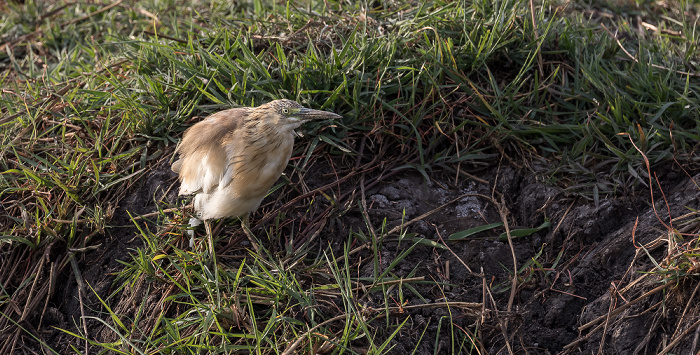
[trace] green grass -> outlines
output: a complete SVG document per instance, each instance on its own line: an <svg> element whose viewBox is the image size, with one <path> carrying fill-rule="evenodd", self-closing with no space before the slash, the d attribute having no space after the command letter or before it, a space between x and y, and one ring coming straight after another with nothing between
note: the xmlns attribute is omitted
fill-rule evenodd
<svg viewBox="0 0 700 355"><path fill-rule="evenodd" d="M541 178L597 203L602 198L646 187L648 175L640 148L654 167L678 166L697 172L700 113L700 81L694 69L698 66L698 1L684 1L664 7L653 1L587 4L546 2L531 12L528 1L500 1L348 4L312 1L302 5L255 1L237 6L225 1L188 3L172 1L119 2L114 6L78 3L10 2L0 6L0 116L0 329L28 339L31 333L19 327L15 305L40 315L59 275L80 274L79 265L70 261L95 245L109 231L121 200L144 177L169 161L182 132L199 117L233 106L249 106L280 98L292 98L308 106L343 114L344 121L307 126L294 154L293 167L302 175L321 160L333 161L338 170L354 179L366 173L366 184L378 183L399 171L414 170L424 175L486 165L501 157L536 172ZM208 265L202 254L184 251L179 229L168 227L187 216L161 215L154 230L141 229L145 249L134 250L109 297L103 297L102 322L113 330L116 341L104 344L87 337L94 346L126 353L173 352L282 352L299 338L304 352L324 345L336 353L385 353L406 324L397 311L404 293L422 299L418 284L440 284L430 280L394 283L402 277L392 271L414 248L396 253L391 261L381 260L382 241L398 238L365 218L365 228L346 234L343 248L334 248L311 237L321 223L332 223L346 213L364 210L347 188L312 196L283 209L268 208L257 231L281 247L278 251ZM454 324L451 312L438 326L440 336L449 339L450 351L475 352L481 328L476 320L468 330ZM131 288L163 300L163 310L145 301L125 315L111 308ZM276 196L283 204L304 193L292 173L277 186ZM75 352L83 351L82 325L68 331L76 335ZM658 31L638 29L635 16L658 27ZM8 339L1 339L0 351L14 347ZM435 352L440 346L432 335L417 342L435 342ZM358 275L357 269L371 269L371 277ZM284 214L307 221L285 221ZM415 245L409 234L401 245ZM370 310L367 299L382 307Z"/></svg>

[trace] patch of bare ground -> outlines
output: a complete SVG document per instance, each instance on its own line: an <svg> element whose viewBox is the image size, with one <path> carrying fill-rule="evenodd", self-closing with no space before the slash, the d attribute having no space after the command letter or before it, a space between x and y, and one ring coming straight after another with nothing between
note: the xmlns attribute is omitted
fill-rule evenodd
<svg viewBox="0 0 700 355"><path fill-rule="evenodd" d="M398 277L424 278L427 282L415 284L416 293L397 294L397 288L388 288L388 298L403 299L402 310L391 314L400 321L410 318L393 342L392 353L412 352L417 346L418 354L433 354L436 345L449 353L449 337L439 329L446 320L465 333L480 329L474 341L483 353L595 353L616 354L693 353L698 351L697 267L690 240L697 238L698 189L694 178L680 177L669 171L662 179L663 195L657 190L653 206L648 192L599 200L599 204L578 198L524 170L503 166L484 169L477 178L456 177L447 173L434 174L429 181L413 171L403 171L376 185L364 189L358 181L348 181L335 187L351 193L357 207L352 207L323 228L314 250L329 248L337 255L341 255L350 230L372 234L386 222L387 228L404 225L403 231L445 245L446 249L420 244L393 270ZM104 342L117 340L115 335L99 318L110 323L95 293L108 302L115 313L131 318L135 312L145 312L141 322L154 322L160 314L176 315L180 310L165 299L177 290L173 287L144 278L122 289L113 290L113 275L123 267L117 260L129 260L129 254L143 246L127 213L144 214L155 210L156 200L176 204L175 177L164 164L133 189L116 212L115 220L125 227L110 228L97 249L80 254L78 261L89 290L84 290L82 311L76 278L63 275L39 322L33 318L37 335L60 353L69 351L71 345L81 348L84 343L52 327L74 330L81 315L95 317L87 322L89 338ZM511 240L498 239L504 228L493 228L458 241L447 241L450 234L501 221L505 218L511 230L535 227L549 220L551 227ZM382 245L380 263L390 263L413 243L389 238ZM310 191L332 182L323 172L329 168L318 163L304 179ZM234 264L246 251L224 238L219 247L223 264ZM382 297L362 299L368 309L384 307ZM357 276L372 276L371 263L358 263ZM687 251L686 264L677 264L669 257ZM286 241L266 241L268 249L282 248ZM281 204L273 198L263 206L263 212ZM372 323L381 335L385 319L381 318ZM354 258L371 258L367 251L358 251ZM237 234L233 225L224 227L222 233ZM156 223L141 223L142 228L156 228ZM253 225L260 221L261 212L256 213ZM517 268L517 280L513 289L513 274ZM323 201L316 208L324 208Z"/></svg>

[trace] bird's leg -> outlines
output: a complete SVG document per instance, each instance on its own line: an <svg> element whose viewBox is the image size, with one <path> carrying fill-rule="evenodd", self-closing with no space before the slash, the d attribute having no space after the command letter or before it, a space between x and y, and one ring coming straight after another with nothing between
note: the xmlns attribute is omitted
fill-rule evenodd
<svg viewBox="0 0 700 355"><path fill-rule="evenodd" d="M202 222L201 220L195 217L192 217L189 221L190 229L186 231L190 237L189 242L189 247L192 248L194 247L194 234L195 236L194 228L195 228L201 224Z"/></svg>
<svg viewBox="0 0 700 355"><path fill-rule="evenodd" d="M250 230L249 215L244 216L246 217L241 218L241 225L243 230L250 242L252 246L256 253L259 253L259 248L258 243L256 239Z"/></svg>
<svg viewBox="0 0 700 355"><path fill-rule="evenodd" d="M204 222L208 240L208 247L210 256L210 260L213 260L215 265L215 253L213 239L212 231L211 227L211 223L209 220L205 220Z"/></svg>
<svg viewBox="0 0 700 355"><path fill-rule="evenodd" d="M219 281L218 268L214 246L213 239L211 224L210 220L205 219L204 222L208 240L209 257L210 267L213 268L214 278L215 282L218 284Z"/></svg>

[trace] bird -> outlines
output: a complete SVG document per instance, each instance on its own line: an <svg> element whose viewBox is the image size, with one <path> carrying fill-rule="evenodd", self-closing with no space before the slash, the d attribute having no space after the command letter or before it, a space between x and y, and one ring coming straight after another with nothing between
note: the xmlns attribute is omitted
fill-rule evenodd
<svg viewBox="0 0 700 355"><path fill-rule="evenodd" d="M295 136L295 129L310 120L341 119L340 115L326 111L306 108L293 100L279 99L254 107L240 107L214 113L187 129L175 152L179 157L170 168L177 174L180 182L179 196L194 195L193 206L196 216L190 219L189 223L193 228L204 221L209 241L209 252L214 256L213 243L209 221L229 217L239 217L244 231L256 251L258 247L249 229L249 215L257 209L273 184L278 180L291 158ZM194 241L194 232L189 230L191 247Z"/></svg>

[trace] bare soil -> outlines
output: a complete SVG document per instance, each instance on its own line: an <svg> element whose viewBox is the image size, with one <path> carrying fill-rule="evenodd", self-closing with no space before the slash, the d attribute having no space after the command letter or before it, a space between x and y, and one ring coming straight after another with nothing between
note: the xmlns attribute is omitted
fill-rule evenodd
<svg viewBox="0 0 700 355"><path fill-rule="evenodd" d="M661 261L668 251L668 230L661 224L699 208L697 180L674 172L660 172L664 196L656 190L654 206L647 188L614 197L602 198L597 205L550 183L530 170L495 165L478 171L478 179L456 177L453 173L437 172L427 181L415 170L405 170L378 184L363 189L359 181L338 183L338 191L353 191L354 200L347 212L334 218L313 242L319 251L330 246L336 255L341 255L350 230L369 233L365 219L377 231L385 220L389 228L404 223L431 211L435 212L407 226L405 231L447 245L449 249L418 245L395 271L398 276L424 277L430 282L413 285L424 299L406 291L403 295L407 306L456 302L483 303L483 309L435 307L409 307L402 313L393 315L398 321L409 320L393 343L392 354L412 353L423 333L417 354L434 354L435 338L440 330L439 353L450 353L450 340L443 317L448 316L456 327L473 331L478 323L481 345L489 354L507 354L506 338L514 353L543 354L567 353L658 354L673 335L682 332L691 325L699 312L696 304L686 307L697 282L682 281L650 295L643 295L663 285L658 275L643 275L655 268L650 256ZM164 164L144 179L122 202L111 224L118 227L108 229L96 250L82 253L78 261L86 282L120 314L133 314L140 304L158 305L166 286L147 283L115 293L114 274L124 267L117 260L130 260L130 253L144 246L127 214L143 214L156 211L156 200L176 202L176 176ZM74 330L81 315L78 286L71 274L63 276L42 320L34 319L38 336L60 353L71 352L70 345L83 349L79 340L52 327ZM493 202L476 194L488 196L503 204L510 228L533 228L548 220L552 226L533 234L513 239L511 244L498 238L505 228L489 230L459 241L447 241L451 234L471 228L501 221L499 210ZM325 174L333 170L319 162L306 175L303 182L310 191L336 180ZM383 242L381 262L389 263L414 243L394 240ZM99 301L89 289L83 296L85 304L84 314L110 321ZM672 349L677 355L698 352L698 330L692 330ZM99 321L92 319L88 321L90 336L108 342L114 335ZM263 212L281 204L273 195L253 217L253 225L260 221ZM516 290L512 290L513 254L520 270ZM383 308L383 296L366 300L368 307ZM240 248L232 251L225 241L219 244L225 254L246 253ZM285 240L265 245L272 250L284 246ZM387 322L382 318L375 322L379 334ZM371 276L371 267L358 271L364 276ZM591 326L580 330L581 326L597 319ZM690 226L689 231L697 234L697 226ZM367 215L358 207L367 205ZM323 198L316 202L323 209ZM512 307L507 308L512 294Z"/></svg>

